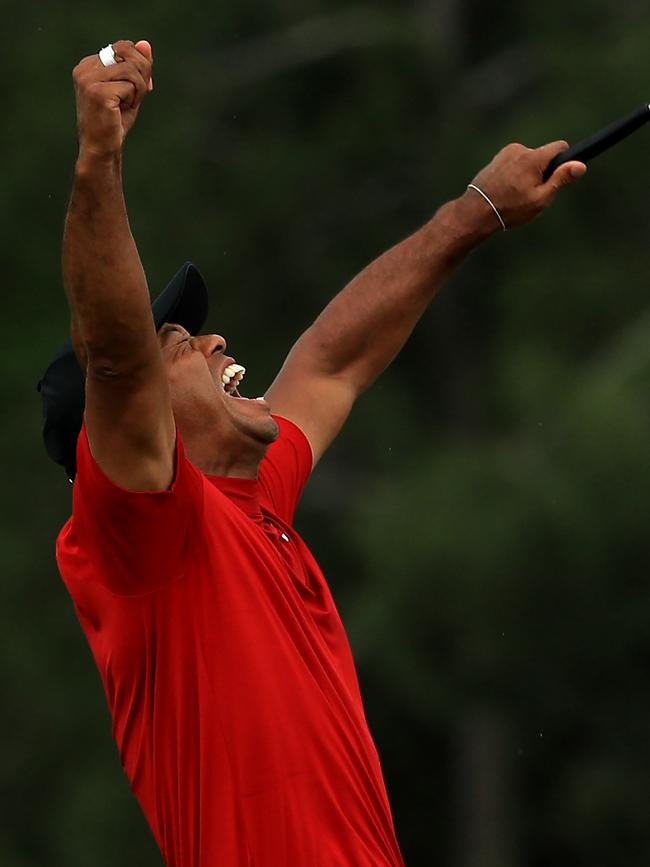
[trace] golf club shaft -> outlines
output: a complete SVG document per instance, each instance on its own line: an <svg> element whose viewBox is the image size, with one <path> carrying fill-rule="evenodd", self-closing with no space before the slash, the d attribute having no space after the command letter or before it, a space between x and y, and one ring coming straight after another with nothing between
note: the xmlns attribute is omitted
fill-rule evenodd
<svg viewBox="0 0 650 867"><path fill-rule="evenodd" d="M631 114L614 122L590 137L579 142L561 153L550 162L544 173L544 182L548 179L558 166L569 161L574 160L585 162L597 156L622 140L638 129L650 120L650 105L644 104L643 106Z"/></svg>

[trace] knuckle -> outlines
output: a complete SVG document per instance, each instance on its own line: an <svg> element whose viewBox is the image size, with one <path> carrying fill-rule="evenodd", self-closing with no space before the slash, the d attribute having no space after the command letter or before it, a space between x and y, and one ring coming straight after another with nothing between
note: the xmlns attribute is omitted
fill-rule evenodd
<svg viewBox="0 0 650 867"><path fill-rule="evenodd" d="M88 93L89 90L93 83L87 76L78 76L75 80L75 84L77 89L82 95Z"/></svg>
<svg viewBox="0 0 650 867"><path fill-rule="evenodd" d="M78 81L84 74L89 63L93 58L85 57L78 62L72 69L72 77L74 81Z"/></svg>
<svg viewBox="0 0 650 867"><path fill-rule="evenodd" d="M84 89L84 93L87 99L92 102L96 103L100 103L102 100L102 89L100 83L91 83L86 85Z"/></svg>

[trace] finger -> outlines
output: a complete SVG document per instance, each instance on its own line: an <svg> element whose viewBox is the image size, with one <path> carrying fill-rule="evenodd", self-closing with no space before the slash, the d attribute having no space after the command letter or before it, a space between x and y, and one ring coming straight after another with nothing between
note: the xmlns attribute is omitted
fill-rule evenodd
<svg viewBox="0 0 650 867"><path fill-rule="evenodd" d="M138 76L142 80L137 70L125 63L120 63L106 68L101 64L97 67L89 64L82 68L77 67L74 72L74 81L76 89L80 95L90 91L96 93L98 88L112 81L122 80L127 81L134 79L131 83L132 87L131 93L133 99L137 92Z"/></svg>
<svg viewBox="0 0 650 867"><path fill-rule="evenodd" d="M73 70L73 76L80 76L85 74L94 69L101 68L105 68L101 62L98 53L82 58Z"/></svg>
<svg viewBox="0 0 650 867"><path fill-rule="evenodd" d="M148 47L149 51L141 51L133 42L126 40L122 40L114 43L113 48L118 60L127 61L131 62L136 65L149 89L149 82L151 78L153 60L150 44L144 40L140 41L139 45Z"/></svg>
<svg viewBox="0 0 650 867"><path fill-rule="evenodd" d="M114 63L112 63L107 67L100 58L100 53L98 52L93 55L89 58L84 58L84 61L92 59L96 68L108 68L116 63L121 62L121 58L118 54L116 47L119 43L110 43L106 47L110 46L113 50L114 58ZM128 44L126 40L122 40L120 43L125 46Z"/></svg>
<svg viewBox="0 0 650 867"><path fill-rule="evenodd" d="M554 141L535 149L536 164L543 178L544 173L551 161L557 156L565 151L569 148L569 143L563 140Z"/></svg>
<svg viewBox="0 0 650 867"><path fill-rule="evenodd" d="M134 89L133 84L129 81L117 81L115 82L111 82L109 88L111 93L112 93L120 97L120 102L128 105L132 105L134 101Z"/></svg>
<svg viewBox="0 0 650 867"><path fill-rule="evenodd" d="M134 47L142 54L151 62L153 62L153 53L151 43L147 40L140 40L136 42Z"/></svg>
<svg viewBox="0 0 650 867"><path fill-rule="evenodd" d="M108 82L96 82L88 88L89 96L101 105L109 105L114 108L123 103L130 106L135 98L135 87L130 81L122 80Z"/></svg>
<svg viewBox="0 0 650 867"><path fill-rule="evenodd" d="M136 108L139 106L146 95L147 91L147 84L140 71L131 61L123 61L110 67L106 68L99 81L128 81L133 85L135 92L133 99L128 101L131 108Z"/></svg>
<svg viewBox="0 0 650 867"><path fill-rule="evenodd" d="M554 194L564 187L566 187L585 174L587 170L586 164L578 161L570 161L559 166L553 173L544 186L544 190Z"/></svg>
<svg viewBox="0 0 650 867"><path fill-rule="evenodd" d="M135 43L135 48L142 54L147 57L151 64L153 61L153 52L151 44L146 40L140 40ZM153 77L151 76L148 83L148 88L151 92L153 89Z"/></svg>
<svg viewBox="0 0 650 867"><path fill-rule="evenodd" d="M80 97L102 102L104 98L110 101L110 96L116 92L113 85L120 85L120 101L125 103L130 108L137 107L138 87L141 93L146 93L146 87L141 76L137 73L122 72L118 71L117 66L122 66L126 64L120 64L105 70L103 74L94 71L82 77L76 81L77 90Z"/></svg>
<svg viewBox="0 0 650 867"><path fill-rule="evenodd" d="M547 164L556 156L569 148L569 144L564 140L557 140L544 145L536 149L536 152L542 161L545 160Z"/></svg>
<svg viewBox="0 0 650 867"><path fill-rule="evenodd" d="M122 40L113 44L114 51L118 60L128 60L136 64L141 71L144 77L147 77L151 70L152 62L152 57L150 53L148 54L139 50L132 41ZM150 47L145 41L140 41L140 45L146 45Z"/></svg>

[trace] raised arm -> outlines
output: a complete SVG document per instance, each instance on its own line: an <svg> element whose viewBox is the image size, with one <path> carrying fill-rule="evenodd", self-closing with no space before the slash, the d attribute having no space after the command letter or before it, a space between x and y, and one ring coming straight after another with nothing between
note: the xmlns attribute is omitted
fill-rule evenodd
<svg viewBox="0 0 650 867"><path fill-rule="evenodd" d="M428 224L367 267L329 303L311 327L298 339L266 396L274 412L297 423L309 439L316 462L340 430L355 401L396 356L441 285L466 256L483 241L502 228L490 204L476 190L468 189L461 197L442 206ZM544 184L542 175L551 158L569 146L562 140L534 150L518 144L507 145L473 181L493 202L509 229L526 224L549 205L559 189L587 171L583 163L567 162Z"/></svg>
<svg viewBox="0 0 650 867"><path fill-rule="evenodd" d="M73 346L86 374L86 428L93 457L106 474L118 484L131 489L165 489L173 477L174 424L169 389L151 311L146 280L129 226L122 185L122 155L124 140L151 85L152 52L148 43L121 41L113 44L119 63L105 68L97 55L83 59L74 70L79 138L79 151L65 228L63 247L63 279L71 310Z"/></svg>

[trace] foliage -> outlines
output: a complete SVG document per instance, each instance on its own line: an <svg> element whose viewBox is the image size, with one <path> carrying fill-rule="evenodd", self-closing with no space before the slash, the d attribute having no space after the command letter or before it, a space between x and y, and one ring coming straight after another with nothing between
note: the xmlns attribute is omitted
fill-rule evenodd
<svg viewBox="0 0 650 867"><path fill-rule="evenodd" d="M60 237L75 150L70 70L78 58L115 37L150 37L156 57L155 87L128 142L127 193L132 223L153 292L189 257L200 266L213 290L211 321L247 365L250 393L267 385L291 344L328 298L375 255L425 221L444 199L460 194L477 169L510 139L536 145L555 138L579 139L648 98L640 83L646 64L646 17L641 6L603 1L566 5L480 4L471 0L370 4L301 2L178 5L164 0L145 8L91 3L3 4L4 19L19 22L3 39L5 131L0 149L5 171L0 189L7 319L0 361L5 411L1 433L6 493L0 522L3 737L1 862L4 867L159 864L159 856L118 766L98 677L53 563L53 540L69 509L68 483L42 452L35 381L68 326L59 272ZM552 863L646 865L650 850L644 806L650 762L646 748L650 600L646 586L650 492L647 388L650 371L650 311L646 297L646 130L594 163L586 177L533 226L493 240L468 260L437 299L399 359L356 409L345 432L315 473L299 523L331 579L358 661L368 714L382 757L407 864L468 863L472 831L481 841L472 865L490 867L501 850L501 867ZM472 794L487 760L479 732L496 731L484 803ZM488 808L492 798L502 801L500 819L463 821L467 804Z"/></svg>

